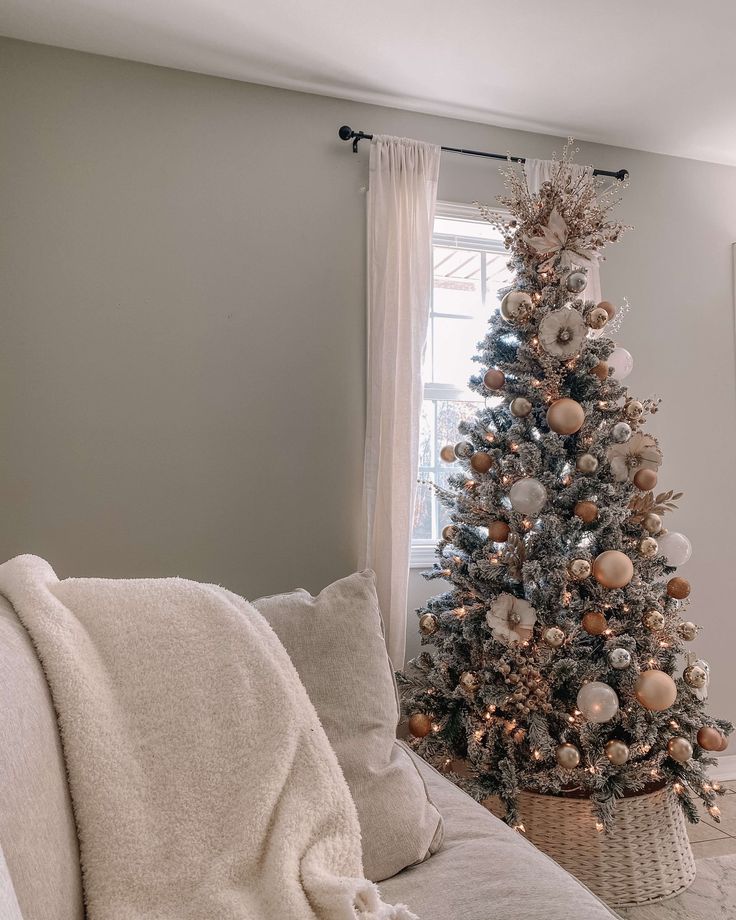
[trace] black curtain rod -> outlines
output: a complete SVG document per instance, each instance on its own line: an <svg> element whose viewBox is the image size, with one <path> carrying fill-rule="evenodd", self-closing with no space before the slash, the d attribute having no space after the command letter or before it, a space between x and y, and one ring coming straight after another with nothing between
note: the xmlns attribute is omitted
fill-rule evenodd
<svg viewBox="0 0 736 920"><path fill-rule="evenodd" d="M517 163L526 163L526 158L453 147L441 146L442 151L457 153L463 155L492 159L511 161ZM371 140L373 135L358 131L353 131L348 125L344 125L339 128L338 135L344 141L352 141L353 153L358 153L358 143L362 140ZM630 175L626 169L615 171L594 168L593 175L611 177L623 182Z"/></svg>

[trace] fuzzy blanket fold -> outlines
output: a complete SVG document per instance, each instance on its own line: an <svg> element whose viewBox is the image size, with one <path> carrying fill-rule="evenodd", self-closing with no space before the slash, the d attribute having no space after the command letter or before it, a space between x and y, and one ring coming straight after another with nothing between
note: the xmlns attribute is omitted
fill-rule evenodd
<svg viewBox="0 0 736 920"><path fill-rule="evenodd" d="M384 905L374 885L362 878L359 827L349 791L311 703L284 648L254 606L221 588L177 579L112 580L98 579L58 579L49 565L35 556L20 556L0 566L0 592L8 598L31 637L44 668L58 716L80 842L88 920L413 920L407 908Z"/></svg>

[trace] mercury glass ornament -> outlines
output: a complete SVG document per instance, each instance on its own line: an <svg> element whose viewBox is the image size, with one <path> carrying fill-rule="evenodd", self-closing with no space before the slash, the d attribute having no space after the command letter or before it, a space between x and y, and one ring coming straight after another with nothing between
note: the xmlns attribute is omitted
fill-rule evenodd
<svg viewBox="0 0 736 920"><path fill-rule="evenodd" d="M631 372L633 368L633 357L627 350L621 347L617 346L609 356L607 360L609 365L612 369L614 377L620 381L626 378Z"/></svg>
<svg viewBox="0 0 736 920"><path fill-rule="evenodd" d="M534 478L523 478L514 483L509 492L509 496L513 509L518 512L532 517L537 516L547 501L547 493L543 484Z"/></svg>
<svg viewBox="0 0 736 920"><path fill-rule="evenodd" d="M600 330L605 326L609 319L607 311L599 307L596 307L587 314L586 321L588 326L594 330Z"/></svg>
<svg viewBox="0 0 736 920"><path fill-rule="evenodd" d="M641 540L638 545L638 549L641 555L645 558L652 558L657 555L659 547L658 541L651 537L646 537Z"/></svg>
<svg viewBox="0 0 736 920"><path fill-rule="evenodd" d="M467 672L463 672L460 677L460 683L463 688L470 692L476 692L480 686L480 677L474 672L469 671Z"/></svg>
<svg viewBox="0 0 736 920"><path fill-rule="evenodd" d="M519 418L524 418L529 416L533 408L532 402L524 397L517 397L512 400L509 407L512 415Z"/></svg>
<svg viewBox="0 0 736 920"><path fill-rule="evenodd" d="M577 707L589 722L603 723L611 720L617 714L619 707L618 695L608 684L598 681L593 681L583 685L577 696Z"/></svg>
<svg viewBox="0 0 736 920"><path fill-rule="evenodd" d="M696 624L690 621L684 621L677 625L677 633L679 637L685 641L693 641L697 635L697 628Z"/></svg>
<svg viewBox="0 0 736 920"><path fill-rule="evenodd" d="M580 293L585 290L587 283L587 278L584 272L575 270L566 277L565 285L568 291L572 293Z"/></svg>
<svg viewBox="0 0 736 920"><path fill-rule="evenodd" d="M616 423L611 430L611 438L617 443L625 443L631 438L632 430L628 423L622 421Z"/></svg>
<svg viewBox="0 0 736 920"><path fill-rule="evenodd" d="M643 415L644 409L643 404L637 400L630 400L625 403L624 413L629 420L638 420Z"/></svg>
<svg viewBox="0 0 736 920"><path fill-rule="evenodd" d="M707 672L701 667L697 665L691 665L686 667L683 673L683 679L689 686L695 689L701 689L706 686L707 678Z"/></svg>
<svg viewBox="0 0 736 920"><path fill-rule="evenodd" d="M643 625L648 629L652 631L657 631L663 628L665 620L664 616L658 609L652 609L645 612L642 616Z"/></svg>
<svg viewBox="0 0 736 920"><path fill-rule="evenodd" d="M457 534L457 528L452 525L446 525L443 529L441 533L442 539L447 542L452 542L455 538Z"/></svg>
<svg viewBox="0 0 736 920"><path fill-rule="evenodd" d="M458 459L469 459L474 452L474 447L469 441L460 441L454 447L454 453Z"/></svg>
<svg viewBox="0 0 736 920"><path fill-rule="evenodd" d="M669 756L674 760L681 763L685 763L692 757L693 751L693 747L690 741L683 737L673 737L668 742L667 748Z"/></svg>
<svg viewBox="0 0 736 920"><path fill-rule="evenodd" d="M554 626L546 629L542 634L542 638L546 645L552 648L559 648L563 643L565 639L565 634L563 630L558 627Z"/></svg>
<svg viewBox="0 0 736 920"><path fill-rule="evenodd" d="M557 747L555 753L556 759L558 764L565 769L574 769L579 765L581 757L579 749L574 744L566 742Z"/></svg>
<svg viewBox="0 0 736 920"><path fill-rule="evenodd" d="M580 582L590 576L592 569L592 565L588 560L579 558L580 559L573 559L568 565L568 571L571 577Z"/></svg>
<svg viewBox="0 0 736 920"><path fill-rule="evenodd" d="M630 666L632 658L631 654L628 649L619 647L611 650L608 654L608 660L611 666L612 667L617 670L624 670Z"/></svg>
<svg viewBox="0 0 736 920"><path fill-rule="evenodd" d="M531 297L528 293L520 291L511 291L504 296L501 302L500 311L503 318L508 322L515 324L523 324L528 319L532 312L533 304Z"/></svg>
<svg viewBox="0 0 736 920"><path fill-rule="evenodd" d="M677 532L668 532L659 538L659 550L666 558L667 564L671 566L676 567L683 565L691 558L692 548L690 541L684 534Z"/></svg>
<svg viewBox="0 0 736 920"><path fill-rule="evenodd" d="M577 457L576 462L576 466L577 470L583 473L588 474L594 473L597 469L599 463L596 457L589 453L585 453Z"/></svg>
<svg viewBox="0 0 736 920"><path fill-rule="evenodd" d="M628 745L624 742L618 739L611 739L606 744L604 749L606 757L612 765L620 766L626 763L630 756L630 750Z"/></svg>
<svg viewBox="0 0 736 920"><path fill-rule="evenodd" d="M658 514L651 512L644 517L642 524L644 529L651 535L656 535L662 530L662 519Z"/></svg>
<svg viewBox="0 0 736 920"><path fill-rule="evenodd" d="M419 629L422 635L427 636L433 635L438 630L438 621L434 614L426 613L419 618Z"/></svg>

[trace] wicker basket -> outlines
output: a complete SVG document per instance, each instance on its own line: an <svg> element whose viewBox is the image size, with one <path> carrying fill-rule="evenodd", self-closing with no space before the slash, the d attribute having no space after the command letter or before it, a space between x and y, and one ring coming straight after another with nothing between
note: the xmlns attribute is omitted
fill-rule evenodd
<svg viewBox="0 0 736 920"><path fill-rule="evenodd" d="M623 907L659 901L675 896L690 886L695 878L696 870L683 813L671 788L667 786L648 793L621 799L616 802L613 826L607 833L596 830L597 816L589 799L569 798L523 792L519 793L519 813L528 839L582 882L603 900L613 907Z"/></svg>

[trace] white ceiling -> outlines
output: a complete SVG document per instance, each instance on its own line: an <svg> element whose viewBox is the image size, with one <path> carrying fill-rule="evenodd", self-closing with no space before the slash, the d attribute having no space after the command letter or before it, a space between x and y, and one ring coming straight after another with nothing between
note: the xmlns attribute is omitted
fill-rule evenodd
<svg viewBox="0 0 736 920"><path fill-rule="evenodd" d="M17 38L258 83L554 134L736 165L736 4L731 0L503 0L262 0L258 4L249 0L0 0L0 33Z"/></svg>

